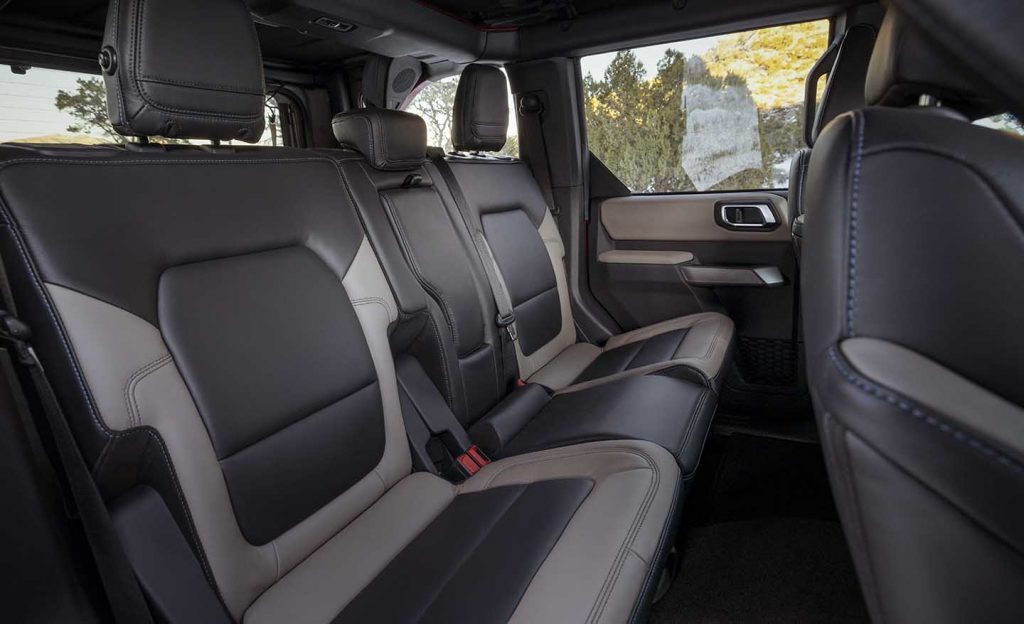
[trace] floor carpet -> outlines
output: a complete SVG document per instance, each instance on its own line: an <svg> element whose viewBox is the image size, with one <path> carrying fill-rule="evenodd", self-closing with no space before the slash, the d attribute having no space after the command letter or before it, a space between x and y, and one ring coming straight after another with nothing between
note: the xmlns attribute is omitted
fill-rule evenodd
<svg viewBox="0 0 1024 624"><path fill-rule="evenodd" d="M818 445L746 435L716 436L710 441L693 491L687 503L678 545L681 569L665 596L654 605L650 621L655 624L782 623L861 623L869 621L843 535L835 514Z"/></svg>

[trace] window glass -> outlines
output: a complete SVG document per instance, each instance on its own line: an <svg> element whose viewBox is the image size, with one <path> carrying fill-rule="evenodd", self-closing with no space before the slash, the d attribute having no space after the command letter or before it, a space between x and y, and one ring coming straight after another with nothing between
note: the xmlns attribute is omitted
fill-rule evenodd
<svg viewBox="0 0 1024 624"><path fill-rule="evenodd" d="M451 76L426 83L413 92L414 93L403 109L423 117L427 125L429 145L440 147L447 152L454 151L451 141L453 110L459 76ZM518 157L519 153L517 126L512 97L510 92L509 97L510 118L506 143L499 153L507 156Z"/></svg>
<svg viewBox="0 0 1024 624"><path fill-rule="evenodd" d="M120 143L126 139L113 129L107 114L106 97L103 81L100 77L88 74L31 67L24 75L11 72L0 74L0 142L89 144ZM263 145L281 145L280 118L275 100L269 98L266 109L267 124L259 143ZM154 139L160 142L173 142L166 139ZM193 141L200 144L206 141ZM172 141L184 143L189 141Z"/></svg>
<svg viewBox="0 0 1024 624"><path fill-rule="evenodd" d="M827 47L829 23L823 20L594 55L581 59L589 149L634 193L760 189L787 187L790 159L803 145L804 84L811 67Z"/></svg>
<svg viewBox="0 0 1024 624"><path fill-rule="evenodd" d="M1019 136L1024 136L1024 122L1015 116L1009 113L998 115L977 120L975 124L1000 130Z"/></svg>

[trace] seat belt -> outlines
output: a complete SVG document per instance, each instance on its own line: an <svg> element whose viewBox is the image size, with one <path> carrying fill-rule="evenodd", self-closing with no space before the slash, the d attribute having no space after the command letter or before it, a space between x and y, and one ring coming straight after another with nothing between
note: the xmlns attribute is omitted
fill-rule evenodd
<svg viewBox="0 0 1024 624"><path fill-rule="evenodd" d="M510 297L496 261L469 207L468 202L444 154L440 153L431 157L452 193L454 201L469 232L478 256L482 264L497 310L496 324L503 329L507 339L502 341L503 361L506 372L514 379L518 379L518 364L515 351L515 345L519 339L516 319Z"/></svg>
<svg viewBox="0 0 1024 624"><path fill-rule="evenodd" d="M0 259L0 289L5 305L0 310L0 341L11 347L19 363L28 374L35 389L57 452L57 461L52 461L60 466L95 562L114 620L118 624L153 624L154 620L138 582L121 544L102 497L76 442L54 392L30 343L31 333L29 327L10 312L14 307L6 273ZM34 425L36 419L28 418Z"/></svg>
<svg viewBox="0 0 1024 624"><path fill-rule="evenodd" d="M543 118L544 107L540 98L535 94L526 94L519 101L519 111L522 118L527 121L531 129L531 134L539 139L541 146L539 153L530 155L531 168L534 175L537 179L546 203L553 216L559 216L560 210L554 198L550 162L546 140L543 130ZM534 157L539 161L534 165Z"/></svg>

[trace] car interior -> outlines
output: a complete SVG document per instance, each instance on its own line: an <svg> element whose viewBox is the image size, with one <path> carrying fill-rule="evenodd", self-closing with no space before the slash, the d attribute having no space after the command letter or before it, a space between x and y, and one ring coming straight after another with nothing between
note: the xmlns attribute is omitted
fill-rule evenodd
<svg viewBox="0 0 1024 624"><path fill-rule="evenodd" d="M1013 0L415 0L0 0L0 484L4 622L140 623L567 622L741 623L1024 622L1024 333L1024 4Z"/></svg>

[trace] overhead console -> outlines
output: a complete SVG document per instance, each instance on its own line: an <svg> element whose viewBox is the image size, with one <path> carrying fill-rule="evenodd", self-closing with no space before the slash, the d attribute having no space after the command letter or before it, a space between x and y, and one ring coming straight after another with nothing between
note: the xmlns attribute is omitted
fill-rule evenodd
<svg viewBox="0 0 1024 624"><path fill-rule="evenodd" d="M475 61L484 56L489 37L513 38L514 32L486 32L458 18L408 0L377 0L372 3L355 0L250 0L249 5L255 19L267 26L287 28L322 39L332 39L346 46L364 50L388 57L413 56L429 66L439 63L463 64Z"/></svg>

